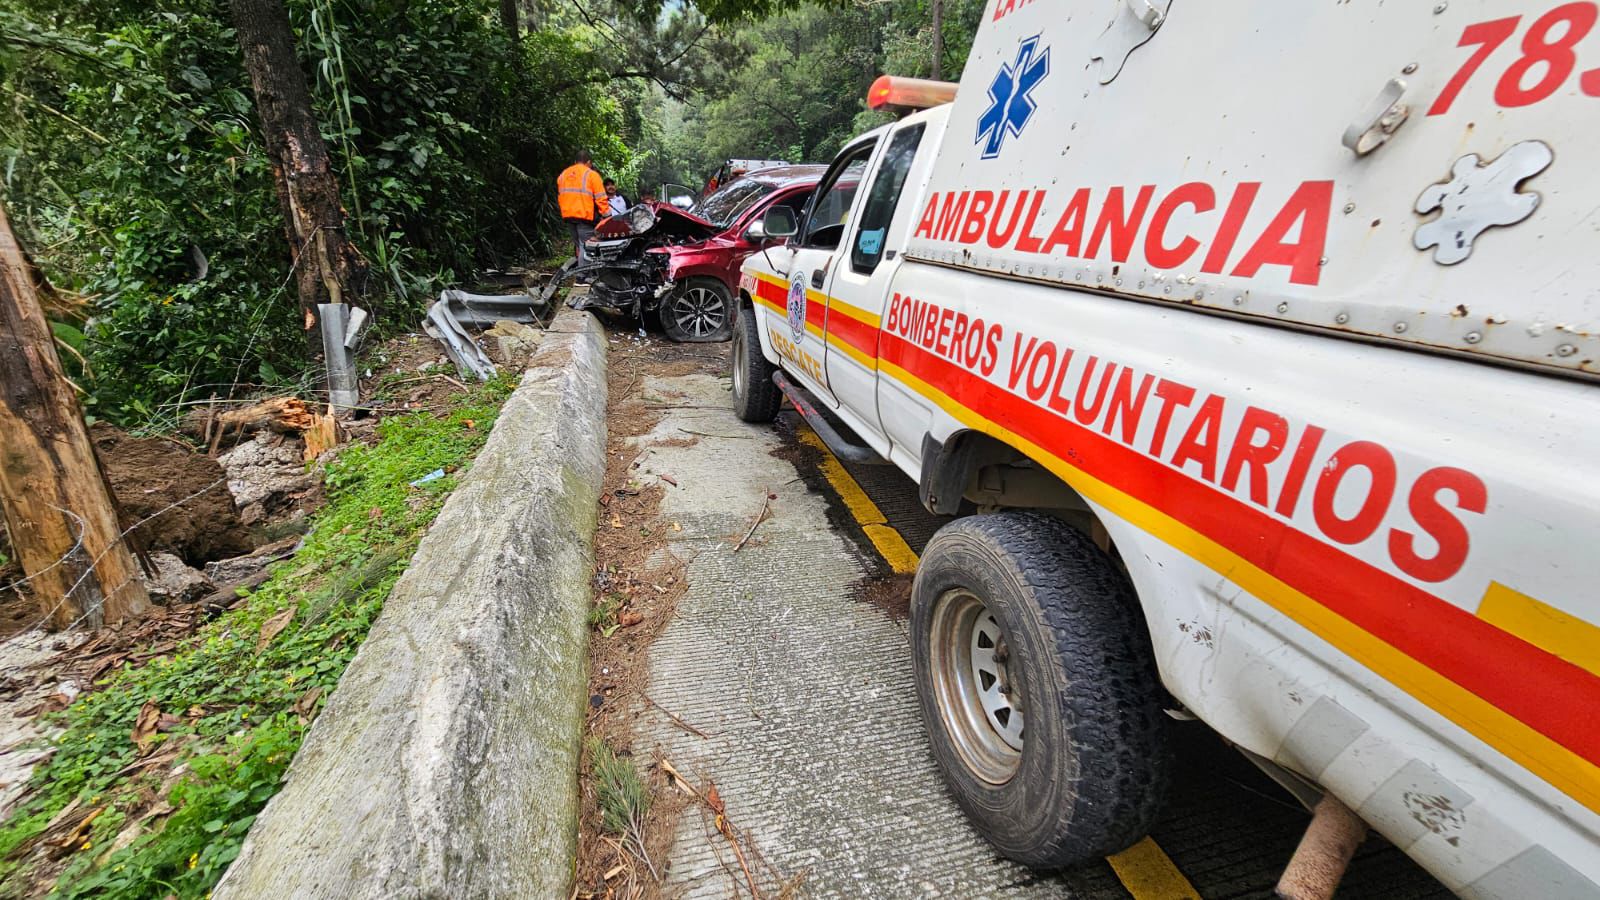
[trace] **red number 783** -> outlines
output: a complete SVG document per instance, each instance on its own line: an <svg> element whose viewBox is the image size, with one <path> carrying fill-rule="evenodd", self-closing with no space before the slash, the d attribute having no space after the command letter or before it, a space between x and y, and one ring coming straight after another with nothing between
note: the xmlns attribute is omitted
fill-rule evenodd
<svg viewBox="0 0 1600 900"><path fill-rule="evenodd" d="M1554 94L1571 75L1577 64L1575 47L1593 28L1600 14L1595 1L1581 0L1553 8L1532 23L1521 40L1522 55L1505 70L1494 88L1494 100L1501 107L1522 107L1541 101ZM1489 56L1515 33L1522 16L1514 16L1467 25L1457 45L1478 47L1445 86L1426 114L1430 116L1447 112L1467 83ZM1586 94L1600 96L1600 70L1592 70L1581 75L1580 87ZM1526 76L1542 64L1542 72L1533 84L1524 87ZM1566 27L1555 37L1552 33L1562 24Z"/></svg>

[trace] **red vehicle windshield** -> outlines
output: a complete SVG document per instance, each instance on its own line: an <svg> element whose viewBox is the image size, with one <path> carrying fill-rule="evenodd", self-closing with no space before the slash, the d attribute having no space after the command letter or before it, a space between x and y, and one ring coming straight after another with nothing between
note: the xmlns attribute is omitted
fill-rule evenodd
<svg viewBox="0 0 1600 900"><path fill-rule="evenodd" d="M725 228L731 225L746 211L776 189L773 184L740 178L718 190L705 199L694 211L699 215L719 228Z"/></svg>

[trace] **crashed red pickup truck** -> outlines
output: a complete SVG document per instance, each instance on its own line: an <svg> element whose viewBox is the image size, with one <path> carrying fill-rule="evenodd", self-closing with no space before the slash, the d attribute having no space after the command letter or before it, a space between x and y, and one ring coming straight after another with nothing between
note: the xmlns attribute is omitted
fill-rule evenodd
<svg viewBox="0 0 1600 900"><path fill-rule="evenodd" d="M723 341L731 335L732 313L740 266L745 258L769 244L761 225L767 210L780 204L791 207L797 216L808 201L825 167L818 165L793 165L756 171L729 182L688 211L660 203L636 206L627 212L601 221L586 246L586 261L558 272L557 281L587 278L590 291L574 295L569 304L576 308L610 310L641 321L651 315L658 316L663 330L673 340L685 342Z"/></svg>

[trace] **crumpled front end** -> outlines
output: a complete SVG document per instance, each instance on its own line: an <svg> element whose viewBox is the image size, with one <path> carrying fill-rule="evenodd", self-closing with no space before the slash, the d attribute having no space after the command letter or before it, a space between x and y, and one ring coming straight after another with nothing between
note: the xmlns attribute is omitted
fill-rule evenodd
<svg viewBox="0 0 1600 900"><path fill-rule="evenodd" d="M716 230L709 223L670 207L641 207L623 215L604 220L585 244L586 262L570 270L570 276L589 280L589 291L573 297L568 304L579 309L607 309L638 317L658 306L661 298L673 288L669 248L702 241Z"/></svg>

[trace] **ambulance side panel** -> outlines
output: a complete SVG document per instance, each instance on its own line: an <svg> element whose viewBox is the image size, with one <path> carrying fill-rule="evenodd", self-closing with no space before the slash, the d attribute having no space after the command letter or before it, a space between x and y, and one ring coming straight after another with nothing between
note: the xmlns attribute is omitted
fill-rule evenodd
<svg viewBox="0 0 1600 900"><path fill-rule="evenodd" d="M1403 350L1329 339L1121 299L910 262L899 269L879 345L885 389L919 395L934 438L943 441L968 430L987 433L1046 465L1078 491L1100 516L1135 581L1165 684L1186 706L1229 739L1326 786L1454 890L1500 897L1515 883L1570 885L1568 896L1600 896L1599 816L1600 704L1600 596L1600 479L1592 478L1600 431L1600 393L1588 385Z"/></svg>
<svg viewBox="0 0 1600 900"><path fill-rule="evenodd" d="M939 151L929 210L910 241L912 257L1376 341L1410 345L1594 378L1600 371L1600 178L1595 177L1595 147L1600 145L1600 6L1592 0L1479 0L1297 3L1280 0L990 0ZM1153 32L1135 10L1164 14Z"/></svg>

